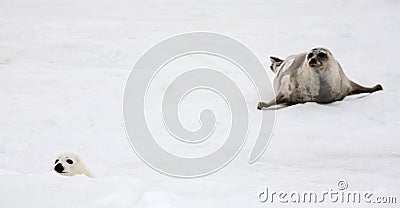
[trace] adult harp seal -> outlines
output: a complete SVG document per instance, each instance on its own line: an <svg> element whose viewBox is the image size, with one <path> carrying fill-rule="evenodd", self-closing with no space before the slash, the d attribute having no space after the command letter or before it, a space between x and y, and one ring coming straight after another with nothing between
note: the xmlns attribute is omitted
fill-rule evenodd
<svg viewBox="0 0 400 208"><path fill-rule="evenodd" d="M363 93L374 93L372 92L383 90L382 86L378 84L373 87L364 87L350 80L345 74L339 63L334 57L331 51L325 48L315 48L310 51L288 57L284 60L274 57L270 57L271 63L271 70L276 73L276 77L274 83L276 98L268 102L259 102L257 107L259 110L278 104L291 105L308 102L329 103L342 100L347 96Z"/></svg>

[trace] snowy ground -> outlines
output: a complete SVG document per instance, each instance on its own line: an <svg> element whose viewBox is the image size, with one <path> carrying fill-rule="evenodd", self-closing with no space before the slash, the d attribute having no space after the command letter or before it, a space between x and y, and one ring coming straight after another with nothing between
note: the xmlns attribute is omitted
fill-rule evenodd
<svg viewBox="0 0 400 208"><path fill-rule="evenodd" d="M346 179L351 190L369 191L382 196L397 196L397 205L387 205L383 207L396 207L400 202L400 140L398 136L400 95L398 55L400 30L400 2L396 0L375 1L306 1L302 3L291 1L217 1L211 0L195 1L117 1L95 0L86 1L34 0L1 0L0 8L0 207L242 207L322 207L314 204L263 204L258 201L257 194L267 186L276 191L320 191L335 188L338 179ZM267 56L272 55L283 57L310 49L315 46L325 46L331 49L350 78L369 87L380 82L385 90L368 96L354 97L328 105L307 104L288 107L277 111L275 131L269 147L260 160L252 165L247 163L252 141L248 142L237 159L216 174L203 178L186 180L167 177L146 166L132 151L124 131L122 113L122 101L124 85L130 69L143 52L158 42L173 35L191 31L212 31L228 35L242 41L268 66ZM61 177L50 171L55 156L62 151L74 151L80 153L97 177L91 180L85 176ZM325 203L323 207L374 207L374 204L341 204ZM256 106L257 99L249 100L249 106ZM257 114L255 107L251 114Z"/></svg>

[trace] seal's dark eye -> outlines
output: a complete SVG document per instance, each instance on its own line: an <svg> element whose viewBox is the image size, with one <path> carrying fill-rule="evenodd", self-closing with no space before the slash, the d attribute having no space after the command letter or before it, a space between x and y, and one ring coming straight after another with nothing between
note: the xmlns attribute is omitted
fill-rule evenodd
<svg viewBox="0 0 400 208"><path fill-rule="evenodd" d="M323 59L327 58L327 54L325 53L318 53L317 56L322 59Z"/></svg>
<svg viewBox="0 0 400 208"><path fill-rule="evenodd" d="M60 160L56 159L55 162L55 164Z"/></svg>
<svg viewBox="0 0 400 208"><path fill-rule="evenodd" d="M67 159L66 162L69 164L73 164L73 161L71 159Z"/></svg>
<svg viewBox="0 0 400 208"><path fill-rule="evenodd" d="M309 59L313 57L314 55L315 54L311 53L307 55L307 59Z"/></svg>

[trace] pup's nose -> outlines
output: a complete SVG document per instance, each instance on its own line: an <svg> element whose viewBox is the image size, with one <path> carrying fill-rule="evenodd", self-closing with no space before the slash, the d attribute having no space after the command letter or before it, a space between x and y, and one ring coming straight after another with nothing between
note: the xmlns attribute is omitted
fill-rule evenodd
<svg viewBox="0 0 400 208"><path fill-rule="evenodd" d="M59 173L62 173L64 171L64 167L60 164L62 163L58 163L54 168L55 171Z"/></svg>

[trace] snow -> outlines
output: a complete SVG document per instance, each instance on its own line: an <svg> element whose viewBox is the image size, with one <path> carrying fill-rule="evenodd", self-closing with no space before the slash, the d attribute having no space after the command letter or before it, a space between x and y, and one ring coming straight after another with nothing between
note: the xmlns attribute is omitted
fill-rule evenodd
<svg viewBox="0 0 400 208"><path fill-rule="evenodd" d="M370 191L377 195L400 197L400 141L398 137L400 93L398 56L400 15L400 2L395 0L377 1L265 1L261 0L249 1L185 1L181 0L165 1L114 1L98 0L80 1L20 0L4 1L0 5L0 207L224 207L321 207L317 204L264 204L259 202L257 196L266 186L277 191L318 191L336 188L337 180L346 179L351 190ZM350 78L368 87L380 82L385 91L365 96L357 96L327 105L311 103L279 109L276 113L276 125L270 145L259 161L252 165L247 163L253 141L251 137L237 158L221 171L207 177L194 179L178 179L163 175L146 166L134 153L126 137L123 124L122 105L124 85L130 70L138 58L153 45L170 36L191 31L211 31L225 34L243 42L264 62L267 69L269 65L268 56L284 57L310 49L315 46L324 46L331 49ZM62 177L50 171L54 157L64 151L79 152L97 177L92 179L84 176ZM247 94L251 116L257 117L255 92L244 90ZM374 207L373 204L356 204L326 203L330 207ZM189 128L195 128L196 120L180 115ZM397 205L386 204L385 208Z"/></svg>

